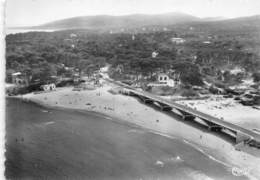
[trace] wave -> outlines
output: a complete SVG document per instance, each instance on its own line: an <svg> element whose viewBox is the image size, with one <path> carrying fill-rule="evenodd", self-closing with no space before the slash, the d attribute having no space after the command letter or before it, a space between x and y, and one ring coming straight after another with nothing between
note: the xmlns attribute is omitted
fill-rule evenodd
<svg viewBox="0 0 260 180"><path fill-rule="evenodd" d="M232 166L231 165L224 162L220 160L219 160L207 153L205 151L194 144L184 139L183 142L187 144L188 144L194 148L199 151L210 159L223 165L228 168L232 168Z"/></svg>
<svg viewBox="0 0 260 180"><path fill-rule="evenodd" d="M43 123L46 125L54 124L56 122L51 121L49 122Z"/></svg>
<svg viewBox="0 0 260 180"><path fill-rule="evenodd" d="M46 113L50 112L46 110L41 110L42 112Z"/></svg>
<svg viewBox="0 0 260 180"><path fill-rule="evenodd" d="M144 134L145 132L141 130L135 129L131 129L126 132L131 133L135 133Z"/></svg>
<svg viewBox="0 0 260 180"><path fill-rule="evenodd" d="M230 173L232 173L232 169L236 168L240 169L240 168L232 166L232 165L222 161L205 152L202 148L200 148L191 142L185 139L182 139L183 142L189 145L195 149L199 151L204 155L208 157L210 159L216 162L225 166ZM214 180L213 178L209 177L204 174L197 171L196 172L192 172L188 175L192 176L192 179L201 180ZM178 138L167 134L162 133L153 131L148 131L151 133L166 137L172 139L176 139ZM244 176L250 179L251 180L258 180L254 176L249 173L244 174L241 176ZM178 156L177 155L176 159L179 159ZM182 161L184 161L181 158L180 159Z"/></svg>
<svg viewBox="0 0 260 180"><path fill-rule="evenodd" d="M112 120L112 118L110 117L105 117L105 119Z"/></svg>
<svg viewBox="0 0 260 180"><path fill-rule="evenodd" d="M206 156L212 160L221 164L230 169L232 168L232 166L220 160L219 160L207 153L205 151L194 144L190 142L187 140L183 139L182 141L187 144L194 148L195 149L199 151ZM177 139L176 137L166 134L158 132L150 131L148 131L154 134L160 135L171 139Z"/></svg>
<svg viewBox="0 0 260 180"><path fill-rule="evenodd" d="M162 136L172 139L178 139L176 137L166 134L163 133L150 130L147 132L151 132L150 133Z"/></svg>
<svg viewBox="0 0 260 180"><path fill-rule="evenodd" d="M214 180L214 179L201 172L197 171L192 171L187 174L193 179L196 180Z"/></svg>

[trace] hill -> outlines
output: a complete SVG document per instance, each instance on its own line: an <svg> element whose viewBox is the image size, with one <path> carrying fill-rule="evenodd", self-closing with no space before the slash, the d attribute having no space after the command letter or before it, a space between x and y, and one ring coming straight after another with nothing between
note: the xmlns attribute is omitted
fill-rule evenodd
<svg viewBox="0 0 260 180"><path fill-rule="evenodd" d="M165 14L148 15L146 14L136 14L120 16L103 15L74 17L72 18L64 19L51 22L37 26L29 27L23 27L23 29L43 29L53 30L57 29L61 30L78 29L86 30L94 32L133 33L148 32L168 30L177 30L186 31L186 29L191 27L191 26L200 31L217 32L221 33L230 32L252 31L259 32L260 28L260 15L230 19L226 19L222 17L199 18L197 17L182 13L167 13ZM19 30L22 27L18 27Z"/></svg>
<svg viewBox="0 0 260 180"><path fill-rule="evenodd" d="M207 22L197 23L199 25L208 26L216 29L217 30L238 30L245 29L249 28L251 31L252 27L254 30L260 30L260 15L256 15L256 16L243 17L237 18L220 20Z"/></svg>
<svg viewBox="0 0 260 180"><path fill-rule="evenodd" d="M181 13L167 13L165 14L150 15L142 14L138 14L119 16L102 15L92 16L87 16L77 17L66 19L56 21L41 25L33 28L48 29L98 29L107 30L117 28L135 28L155 25L160 26L165 26L172 25L178 23L192 22L196 21L200 21L200 18L185 14Z"/></svg>

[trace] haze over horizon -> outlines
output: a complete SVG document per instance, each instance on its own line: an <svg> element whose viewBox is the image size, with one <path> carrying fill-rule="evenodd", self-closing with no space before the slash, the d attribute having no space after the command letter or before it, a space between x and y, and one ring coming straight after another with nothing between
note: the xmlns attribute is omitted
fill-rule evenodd
<svg viewBox="0 0 260 180"><path fill-rule="evenodd" d="M82 16L105 15L117 15L115 16L134 14L159 14L175 12L180 12L202 18L211 17L218 17L233 18L245 16L250 16L259 14L260 10L260 0L159 0L115 0L55 0L50 3L45 0L6 0L6 23L7 27L20 26L35 26L54 21L73 17Z"/></svg>

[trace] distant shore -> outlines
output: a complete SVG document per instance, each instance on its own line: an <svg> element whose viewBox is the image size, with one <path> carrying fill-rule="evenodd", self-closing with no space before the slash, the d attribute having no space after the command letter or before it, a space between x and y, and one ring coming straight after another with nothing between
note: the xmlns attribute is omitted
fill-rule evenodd
<svg viewBox="0 0 260 180"><path fill-rule="evenodd" d="M7 28L5 29L5 33L6 35L13 34L21 33L34 32L52 32L60 30L58 29L37 29L27 28L17 27L15 28Z"/></svg>
<svg viewBox="0 0 260 180"><path fill-rule="evenodd" d="M31 93L29 94L18 96L18 98L36 103L47 107L64 108L73 109L71 110L89 111L99 113L106 115L108 120L115 118L120 121L140 126L162 135L171 137L181 139L186 143L188 143L195 147L200 151L206 154L213 160L223 164L232 172L232 168L250 169L250 173L248 176L256 177L256 180L260 178L260 157L255 157L247 153L235 150L235 149L232 143L218 136L213 133L209 133L202 129L194 127L181 121L176 117L160 112L153 108L145 105L141 103L136 99L132 97L119 94L113 94L110 92L111 88L116 88L116 86L109 83L101 87L91 90L73 91L73 87L59 88L56 91L38 94Z"/></svg>

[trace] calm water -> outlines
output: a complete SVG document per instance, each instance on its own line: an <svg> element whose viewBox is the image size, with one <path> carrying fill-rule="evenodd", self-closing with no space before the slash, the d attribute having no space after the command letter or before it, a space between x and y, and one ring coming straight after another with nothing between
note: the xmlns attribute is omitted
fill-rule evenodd
<svg viewBox="0 0 260 180"><path fill-rule="evenodd" d="M230 169L210 159L204 154L179 140L171 139L131 126L113 121L106 117L97 114L85 113L71 111L48 109L29 103L13 99L7 99L6 117L6 146L7 150L6 155L7 159L6 164L6 177L13 179L117 179L195 179L245 179L245 177L234 177Z"/></svg>

